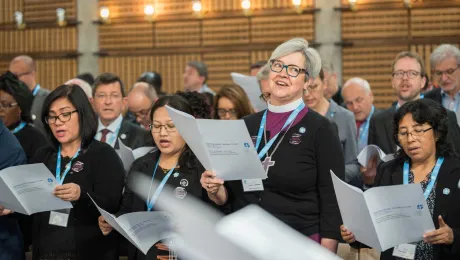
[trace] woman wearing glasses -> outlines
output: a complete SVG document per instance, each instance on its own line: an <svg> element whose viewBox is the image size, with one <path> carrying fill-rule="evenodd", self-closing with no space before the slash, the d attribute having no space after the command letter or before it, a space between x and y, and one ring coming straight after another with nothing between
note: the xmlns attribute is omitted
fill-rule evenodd
<svg viewBox="0 0 460 260"><path fill-rule="evenodd" d="M34 163L44 163L55 176L59 185L54 189L54 195L62 200L72 202L73 208L69 210L55 211L38 213L34 215L33 243L33 259L70 259L74 260L99 259L117 259L114 237L104 237L100 232L97 224L97 220L99 215L89 196L93 198L99 206L110 212L117 212L121 197L124 181L124 172L122 163L115 151L107 144L94 140L97 127L96 117L88 100L83 90L75 85L62 85L51 92L44 102L43 111L41 118L53 146L41 148L33 158Z"/></svg>
<svg viewBox="0 0 460 260"><path fill-rule="evenodd" d="M342 179L344 178L344 164L342 151L336 129L331 122L314 111L307 108L302 99L303 91L313 83L321 68L321 60L319 54L313 49L308 47L308 42L299 37L280 44L272 54L270 59L269 86L271 95L268 104L268 109L246 117L245 122L255 144L259 157L264 163L268 178L264 180L251 180L253 189L245 185L243 181L230 181L224 185L222 180L216 178L216 173L209 171L203 172L201 180L202 186L207 190L209 198L219 205L230 204L235 211L249 204L256 204L299 232L313 239L332 251L336 252L337 242L340 237L339 226L333 226L342 222L330 174L331 169Z"/></svg>
<svg viewBox="0 0 460 260"><path fill-rule="evenodd" d="M435 225L436 230L424 234L422 241L406 245L406 248L411 247L415 249L415 259L432 260L443 259L460 259L460 208L459 204L460 198L460 162L457 157L453 155L452 146L447 140L448 127L446 110L439 104L429 99L422 99L409 102L399 108L394 117L393 127L394 139L401 149L397 151L395 159L379 165L375 181L375 186L381 186L418 183L422 186L427 204ZM341 230L342 238L353 246L361 246L355 240L354 235L342 225ZM390 249L382 253L381 259L403 259L398 257L398 251Z"/></svg>
<svg viewBox="0 0 460 260"><path fill-rule="evenodd" d="M215 97L215 114L217 119L226 120L233 120L240 119L246 116L254 113L254 110L245 91L239 86L235 85L223 85Z"/></svg>
<svg viewBox="0 0 460 260"><path fill-rule="evenodd" d="M357 159L358 151L357 130L353 113L340 106L332 99L328 100L325 96L324 92L327 88L327 84L325 81L325 77L322 68L319 75L310 86L305 89L303 97L305 103L308 107L327 118L332 122L334 122L337 126L340 140L344 156L345 166L345 181L348 182L358 177L360 168Z"/></svg>
<svg viewBox="0 0 460 260"><path fill-rule="evenodd" d="M151 133L158 150L147 154L134 162L129 173L126 188L118 215L134 212L155 210L155 206L156 198L160 199L163 192L161 185L144 196L148 198L148 201L133 193L129 186L133 182L138 174L154 181L155 180L171 187L175 197L178 199L183 199L188 196L193 196L197 198L207 199L206 191L201 186L199 181L201 173L205 170L187 145L177 130L165 107L167 105L188 114L192 114L193 110L185 98L178 95L173 96L163 96L153 106L150 113L152 122L151 127ZM128 255L128 260L134 260L176 259L174 252L170 252L168 248L169 243L165 244L160 242L155 244L145 255L134 246L129 244ZM99 218L99 227L104 235L108 235L114 230L105 220L101 215ZM205 106L204 99L201 105Z"/></svg>
<svg viewBox="0 0 460 260"><path fill-rule="evenodd" d="M40 148L47 145L46 137L37 129L31 124L32 120L30 113L33 98L32 94L26 85L21 82L15 75L8 71L0 76L0 120L2 120L6 126L16 137L19 141L26 154L28 163L30 161L37 151Z"/></svg>

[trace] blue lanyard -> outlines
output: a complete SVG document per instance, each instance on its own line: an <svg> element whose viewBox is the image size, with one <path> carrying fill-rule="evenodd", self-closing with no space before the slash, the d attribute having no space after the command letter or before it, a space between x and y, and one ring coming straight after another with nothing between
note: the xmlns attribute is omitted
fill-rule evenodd
<svg viewBox="0 0 460 260"><path fill-rule="evenodd" d="M67 164L61 179L61 146L59 146L57 155L56 172L56 178L59 184L62 185L66 176L70 170L72 161L79 155L80 149L79 147L78 151L75 154L71 159L68 164Z"/></svg>
<svg viewBox="0 0 460 260"><path fill-rule="evenodd" d="M280 133L295 120L297 116L300 112L305 106L305 105L302 101L297 108L292 112L286 121L280 132L279 132L269 140L259 153L258 156L261 160L271 147L277 138ZM256 144L256 151L258 150L263 134L265 130L266 120L267 115L267 111L266 109L262 118L258 133Z"/></svg>
<svg viewBox="0 0 460 260"><path fill-rule="evenodd" d="M15 134L22 130L27 124L27 123L22 121L16 128L12 130L12 133Z"/></svg>
<svg viewBox="0 0 460 260"><path fill-rule="evenodd" d="M375 110L375 108L373 105L372 108L371 112L366 119L366 121L360 126L359 131L359 140L358 138L359 147L363 147L364 148L367 144L368 132L370 123L370 119L371 119ZM360 149L361 151L361 148Z"/></svg>
<svg viewBox="0 0 460 260"><path fill-rule="evenodd" d="M157 188L155 192L152 196L149 202L149 199L151 191L151 187L152 187L157 168L159 164L160 158L159 158L157 163L154 169L153 176L152 174L151 186L150 186L146 204L147 204L147 210L150 211L151 211L164 187L167 181L170 177L172 173L175 169L177 165L177 164L171 169L169 171L163 179L160 184Z"/></svg>
<svg viewBox="0 0 460 260"><path fill-rule="evenodd" d="M113 147L115 146L116 139L120 130L121 126L121 122L117 128L114 133L113 132L107 143Z"/></svg>
<svg viewBox="0 0 460 260"><path fill-rule="evenodd" d="M435 183L441 166L442 166L444 159L445 158L441 157L439 158L438 158L435 166L431 174L431 178L430 182L426 188L424 194L426 200L429 196L433 188ZM409 182L409 163L407 160L404 164L403 173L403 184L408 184Z"/></svg>
<svg viewBox="0 0 460 260"><path fill-rule="evenodd" d="M39 84L37 84L32 93L34 97L35 96L36 96L40 89L41 88Z"/></svg>

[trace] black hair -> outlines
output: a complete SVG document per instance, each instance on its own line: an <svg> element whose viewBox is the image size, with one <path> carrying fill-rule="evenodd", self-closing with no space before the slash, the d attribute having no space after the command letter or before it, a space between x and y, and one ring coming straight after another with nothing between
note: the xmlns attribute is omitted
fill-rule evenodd
<svg viewBox="0 0 460 260"><path fill-rule="evenodd" d="M33 100L33 96L31 92L27 86L23 82L19 80L17 76L9 71L8 71L0 76L0 89L13 97L16 101L21 110L21 121L28 123L32 123L31 113L31 109Z"/></svg>
<svg viewBox="0 0 460 260"><path fill-rule="evenodd" d="M252 64L251 63L250 70L256 69L259 69L266 65L267 64L267 60L261 60L256 62Z"/></svg>
<svg viewBox="0 0 460 260"><path fill-rule="evenodd" d="M123 82L121 80L118 76L111 73L102 73L96 78L94 83L93 86L93 96L94 98L97 89L100 85L104 85L111 84L117 82L118 82L120 86L120 90L123 98L124 97L126 96Z"/></svg>
<svg viewBox="0 0 460 260"><path fill-rule="evenodd" d="M66 98L76 109L79 116L79 132L82 142L82 148L86 149L91 143L96 135L98 123L97 122L97 118L87 97L84 91L77 85L71 84L73 85L61 85L50 93L44 101L41 119L46 132L54 147L57 148L60 144L51 131L50 126L46 123L45 119L49 114L49 110L53 102L61 98Z"/></svg>
<svg viewBox="0 0 460 260"><path fill-rule="evenodd" d="M176 94L186 99L192 108L192 114L195 118L206 119L211 119L211 108L206 96L205 97L204 93L199 93L195 91L177 91Z"/></svg>
<svg viewBox="0 0 460 260"><path fill-rule="evenodd" d="M77 78L80 79L86 82L91 86L93 86L95 81L94 76L90 73L84 73L77 75L76 79Z"/></svg>
<svg viewBox="0 0 460 260"><path fill-rule="evenodd" d="M393 127L393 134L396 144L400 145L398 138L399 125L404 116L408 114L411 114L414 121L420 124L428 123L432 127L436 140L436 157L449 157L456 156L453 151L452 144L448 142L447 137L448 130L447 115L446 109L436 102L429 99L418 99L420 100L411 101L406 103L397 110L394 116ZM396 154L396 158L402 161L406 161L410 159L408 155L404 151L404 149L400 149Z"/></svg>
<svg viewBox="0 0 460 260"><path fill-rule="evenodd" d="M157 93L157 95L160 95L162 86L162 79L160 74L156 72L144 72L137 80L137 82L143 82L147 83L153 87L154 87Z"/></svg>
<svg viewBox="0 0 460 260"><path fill-rule="evenodd" d="M156 101L151 109L150 118L153 123L154 117L154 112L159 108L163 107L167 105L173 108L188 114L193 115L193 110L191 106L185 98L178 95L167 95L160 98ZM193 169L193 170L201 168L201 164L194 154L193 152L187 144L185 144L184 148L180 156L178 164L181 168Z"/></svg>

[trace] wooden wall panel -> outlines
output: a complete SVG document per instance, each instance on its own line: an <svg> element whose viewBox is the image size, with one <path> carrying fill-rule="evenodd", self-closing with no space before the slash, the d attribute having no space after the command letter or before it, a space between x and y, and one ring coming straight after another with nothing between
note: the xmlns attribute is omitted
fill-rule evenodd
<svg viewBox="0 0 460 260"><path fill-rule="evenodd" d="M314 15L310 14L305 14L301 15L287 15L277 16L275 20L272 16L262 17L254 17L252 20L252 29L251 34L253 43L280 43L294 37L303 37L310 41L314 39ZM293 25L291 27L286 25Z"/></svg>
<svg viewBox="0 0 460 260"><path fill-rule="evenodd" d="M407 36L408 32L408 14L406 10L403 9L399 10L377 11L348 12L342 13L342 35L343 39L360 39L382 37L396 37Z"/></svg>
<svg viewBox="0 0 460 260"><path fill-rule="evenodd" d="M263 60L267 60L267 62L270 57L272 52L272 50L268 50L264 51L255 51L251 52L251 58L250 63L252 64L259 61Z"/></svg>
<svg viewBox="0 0 460 260"><path fill-rule="evenodd" d="M411 15L412 29L411 34L415 37L438 36L451 36L460 35L460 7L458 8L441 8L413 10Z"/></svg>
<svg viewBox="0 0 460 260"><path fill-rule="evenodd" d="M391 64L398 53L407 49L407 45L397 45L395 46L356 47L343 48L342 56L343 64L343 82L353 77L360 77L368 80L375 97L375 105L379 108L387 108L396 98L391 83Z"/></svg>
<svg viewBox="0 0 460 260"><path fill-rule="evenodd" d="M35 59L37 70L37 80L42 87L52 90L56 88L64 83L68 80L74 78L77 74L77 59Z"/></svg>
<svg viewBox="0 0 460 260"><path fill-rule="evenodd" d="M14 22L14 12L17 11L22 11L23 9L23 1L17 0L1 0L0 3L0 24L5 24Z"/></svg>
<svg viewBox="0 0 460 260"><path fill-rule="evenodd" d="M76 0L24 0L24 11L25 21L34 22L38 21L51 20L56 20L56 8L64 8L66 12L66 18L70 20L76 19Z"/></svg>
<svg viewBox="0 0 460 260"><path fill-rule="evenodd" d="M0 60L0 74L2 74L8 70L9 66L9 61L7 60Z"/></svg>
<svg viewBox="0 0 460 260"><path fill-rule="evenodd" d="M183 80L182 75L185 69L187 62L194 60L200 60L200 54L190 54L184 55L166 55L134 57L130 56L120 57L101 57L99 60L99 72L109 72L117 74L124 81L127 92L131 86L135 83L137 78L145 71L156 71L161 73L163 82L163 90L169 93L173 93L178 90L183 90Z"/></svg>
<svg viewBox="0 0 460 260"><path fill-rule="evenodd" d="M155 47L181 47L200 46L200 21L172 21L170 22L165 22L157 23L155 29Z"/></svg>
<svg viewBox="0 0 460 260"><path fill-rule="evenodd" d="M77 32L75 27L66 27L64 28L47 28L29 29L20 31L16 30L0 30L0 54L11 54L35 52L35 53L42 52L77 52Z"/></svg>
<svg viewBox="0 0 460 260"><path fill-rule="evenodd" d="M234 18L230 19L221 19L203 20L203 46L218 45L245 44L249 44L249 20L246 18Z"/></svg>
<svg viewBox="0 0 460 260"><path fill-rule="evenodd" d="M153 23L143 22L138 23L114 24L106 25L99 27L99 39L100 49L111 49L115 48L122 49L149 48L154 48Z"/></svg>
<svg viewBox="0 0 460 260"><path fill-rule="evenodd" d="M236 72L246 74L248 73L250 65L249 64L250 59L248 52L233 52L229 53L204 53L204 61L208 66L208 70L209 76L208 85L212 88L216 90L222 86L222 85L232 83L230 72Z"/></svg>

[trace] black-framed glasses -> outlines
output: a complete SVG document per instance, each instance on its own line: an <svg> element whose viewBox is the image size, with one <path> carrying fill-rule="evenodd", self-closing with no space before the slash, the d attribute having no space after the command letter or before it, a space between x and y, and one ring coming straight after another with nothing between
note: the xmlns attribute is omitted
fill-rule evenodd
<svg viewBox="0 0 460 260"><path fill-rule="evenodd" d="M401 139L406 138L406 141L409 135L410 135L415 139L416 139L421 136L426 132L433 129L432 128L431 126L430 128L424 129L414 129L413 131L409 132L400 132L398 133L398 137Z"/></svg>
<svg viewBox="0 0 460 260"><path fill-rule="evenodd" d="M122 98L122 95L117 93L115 94L98 93L94 95L96 99L101 99L106 100L104 99L110 98L110 100L118 100Z"/></svg>
<svg viewBox="0 0 460 260"><path fill-rule="evenodd" d="M18 105L18 103L12 103L4 102L0 102L0 109L8 109Z"/></svg>
<svg viewBox="0 0 460 260"><path fill-rule="evenodd" d="M231 116L235 116L237 115L237 111L234 109L229 109L219 108L218 107L217 112L220 118L221 117L222 117L226 115L227 113L231 115Z"/></svg>
<svg viewBox="0 0 460 260"><path fill-rule="evenodd" d="M174 124L173 123L163 124L158 124L152 123L154 124L149 124L149 126L150 130L154 133L159 133L161 132L161 128L164 127L166 131L171 133L176 131L176 128Z"/></svg>
<svg viewBox="0 0 460 260"><path fill-rule="evenodd" d="M260 100L262 100L264 102L268 102L269 98L270 100L271 94L272 93L263 93L259 96Z"/></svg>
<svg viewBox="0 0 460 260"><path fill-rule="evenodd" d="M288 75L292 77L296 77L302 72L304 72L307 78L309 76L307 70L296 65L285 65L282 61L276 60L270 60L270 69L274 72L279 73L285 68Z"/></svg>
<svg viewBox="0 0 460 260"><path fill-rule="evenodd" d="M413 79L421 75L421 73L417 71L412 70L404 71L400 70L392 73L393 77L397 79L402 79L406 74L409 79Z"/></svg>
<svg viewBox="0 0 460 260"><path fill-rule="evenodd" d="M32 73L32 71L28 71L26 72L15 74L19 79L21 77Z"/></svg>
<svg viewBox="0 0 460 260"><path fill-rule="evenodd" d="M442 77L443 74L447 74L445 75L450 76L460 67L458 65L456 68L452 68L442 71L438 70L434 70L433 75L437 77Z"/></svg>
<svg viewBox="0 0 460 260"><path fill-rule="evenodd" d="M45 118L45 122L48 124L52 124L56 123L56 122L58 118L60 122L64 123L70 120L72 114L78 111L79 110L73 110L75 111L65 112L60 114L56 116L46 116Z"/></svg>

